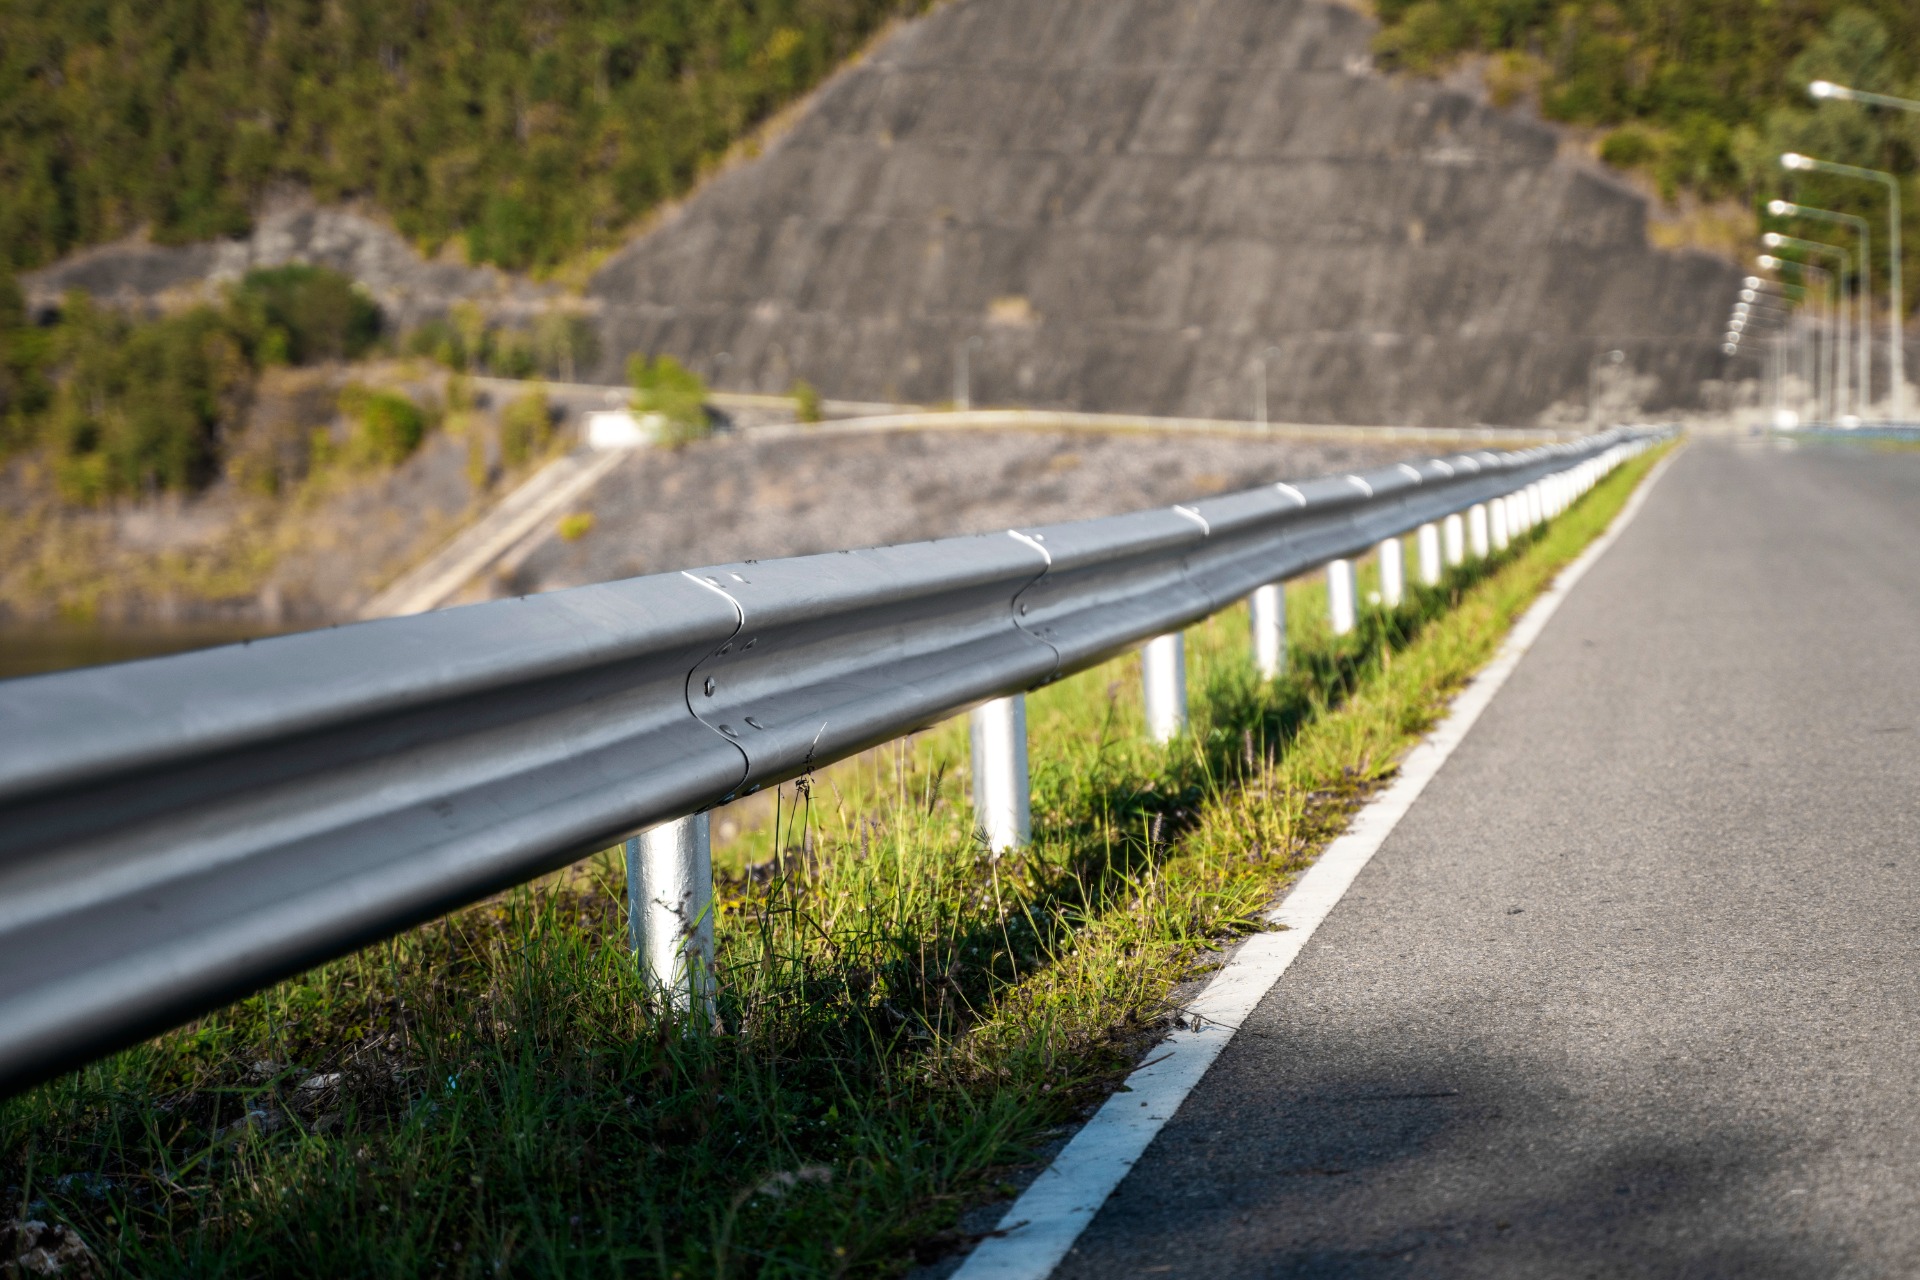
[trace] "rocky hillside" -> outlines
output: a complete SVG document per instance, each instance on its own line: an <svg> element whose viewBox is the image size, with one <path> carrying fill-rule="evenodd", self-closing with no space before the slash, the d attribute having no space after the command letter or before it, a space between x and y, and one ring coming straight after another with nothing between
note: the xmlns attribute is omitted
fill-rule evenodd
<svg viewBox="0 0 1920 1280"><path fill-rule="evenodd" d="M425 261L376 221L340 211L291 206L260 220L249 238L211 246L107 246L26 279L31 298L47 306L68 286L144 301L285 260L324 261L364 280L403 327L470 297L510 320L565 304L602 325L600 379L618 382L627 352L672 352L727 390L783 391L801 377L834 398L935 403L954 397L961 362L973 403L1236 417L1255 416L1261 388L1272 420L1449 425L1578 420L1599 366L1599 389L1654 411L1693 406L1703 380L1725 376L1716 338L1737 269L1709 256L1649 249L1644 199L1565 147L1558 131L1432 82L1377 74L1368 53L1377 28L1354 10L1319 0L955 0L897 31L826 84L765 154L712 180L663 224L608 259L578 299L496 270ZM1628 352L1623 372L1596 358L1612 348Z"/></svg>
<svg viewBox="0 0 1920 1280"><path fill-rule="evenodd" d="M1720 367L1716 333L1737 271L1706 256L1648 249L1643 198L1588 165L1561 158L1558 133L1429 82L1384 78L1370 68L1374 24L1350 9L1318 0L958 0L904 29L822 91L797 127L766 157L711 184L673 222L621 252L591 281L615 350L666 350L706 367L723 351L728 383L774 390L801 376L833 394L921 402L947 399L965 347L974 402L1250 417L1262 358L1273 419L1438 424L1524 421L1581 407L1596 354L1623 347L1652 407L1685 405Z"/></svg>

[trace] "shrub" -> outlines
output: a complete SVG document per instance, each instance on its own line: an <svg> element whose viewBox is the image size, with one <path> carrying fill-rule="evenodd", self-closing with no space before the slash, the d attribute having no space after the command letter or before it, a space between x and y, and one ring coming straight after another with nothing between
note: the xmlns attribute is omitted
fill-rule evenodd
<svg viewBox="0 0 1920 1280"><path fill-rule="evenodd" d="M559 521L557 529L558 535L563 541L572 542L584 537L594 527L595 517L591 512L580 512L567 515Z"/></svg>
<svg viewBox="0 0 1920 1280"><path fill-rule="evenodd" d="M364 464L394 466L403 461L415 451L426 435L427 421L423 411L404 395L352 384L341 393L340 408L353 424L350 451L354 460Z"/></svg>
<svg viewBox="0 0 1920 1280"><path fill-rule="evenodd" d="M469 361L469 354L458 330L449 320L437 317L426 320L407 334L403 347L407 354L432 359L457 372L467 370Z"/></svg>
<svg viewBox="0 0 1920 1280"><path fill-rule="evenodd" d="M711 425L705 404L706 389L700 377L671 356L663 355L650 360L636 353L628 361L628 373L635 392L634 410L641 414L657 414L663 421L662 442L673 447L710 435Z"/></svg>
<svg viewBox="0 0 1920 1280"><path fill-rule="evenodd" d="M1658 153L1658 141L1652 132L1639 126L1630 125L1615 130L1607 135L1600 148L1600 158L1609 164L1621 168L1636 168L1650 163Z"/></svg>
<svg viewBox="0 0 1920 1280"><path fill-rule="evenodd" d="M800 422L811 424L821 422L823 414L822 401L819 392L811 384L804 380L798 380L794 384L790 394L795 402L796 414Z"/></svg>
<svg viewBox="0 0 1920 1280"><path fill-rule="evenodd" d="M532 343L536 364L545 376L573 383L582 368L589 368L598 362L600 353L599 335L594 325L585 316L552 310L542 315L532 329Z"/></svg>
<svg viewBox="0 0 1920 1280"><path fill-rule="evenodd" d="M95 503L113 495L196 488L217 474L222 430L236 420L250 390L252 373L243 349L219 312L205 306L150 322L135 323L74 296L47 358L64 372L49 412L35 433L51 448L62 493L74 502Z"/></svg>
<svg viewBox="0 0 1920 1280"><path fill-rule="evenodd" d="M510 468L518 467L545 450L552 438L553 419L551 409L543 390L537 387L508 404L501 413L500 422L501 459L504 465Z"/></svg>
<svg viewBox="0 0 1920 1280"><path fill-rule="evenodd" d="M257 325L259 362L303 364L360 358L375 344L381 328L380 308L347 277L324 267L295 264L249 272L235 290L233 303L236 314Z"/></svg>

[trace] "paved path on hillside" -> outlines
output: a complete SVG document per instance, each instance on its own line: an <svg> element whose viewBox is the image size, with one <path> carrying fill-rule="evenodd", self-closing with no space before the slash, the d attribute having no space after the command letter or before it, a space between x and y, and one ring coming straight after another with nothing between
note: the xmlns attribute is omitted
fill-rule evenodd
<svg viewBox="0 0 1920 1280"><path fill-rule="evenodd" d="M1920 454L1702 443L1682 454L1633 525L1574 591L1466 740L1055 1273L1064 1278L1136 1276L1818 1277L1920 1275Z"/></svg>

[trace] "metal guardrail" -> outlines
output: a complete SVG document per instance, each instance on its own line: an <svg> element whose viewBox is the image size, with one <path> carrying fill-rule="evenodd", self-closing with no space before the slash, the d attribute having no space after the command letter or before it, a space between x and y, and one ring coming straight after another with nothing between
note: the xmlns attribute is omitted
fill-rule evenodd
<svg viewBox="0 0 1920 1280"><path fill-rule="evenodd" d="M1540 496L1565 495L1659 433L1621 430L1570 444L1468 456L1255 490L1132 515L892 547L711 567L0 684L0 1092L10 1090L193 1017L275 980L558 867L645 828L687 883L672 939L635 911L636 945L664 981L675 946L697 945L705 847L685 816L798 775L984 702L1036 687L1183 627L1271 584L1421 528L1519 490L1532 502L1507 503L1516 529L1541 518ZM638 840L629 844L635 901L647 903L665 874Z"/></svg>

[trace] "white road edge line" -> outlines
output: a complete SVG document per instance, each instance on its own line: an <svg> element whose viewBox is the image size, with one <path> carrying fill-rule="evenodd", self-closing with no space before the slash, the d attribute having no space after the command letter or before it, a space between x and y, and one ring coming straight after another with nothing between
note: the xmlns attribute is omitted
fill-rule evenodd
<svg viewBox="0 0 1920 1280"><path fill-rule="evenodd" d="M1350 826L1299 879L1268 918L1283 929L1250 936L1189 1007L1191 1029L1175 1031L1080 1130L1004 1215L995 1234L980 1242L951 1280L1042 1280L1056 1268L1118 1184L1208 1070L1242 1022L1280 978L1486 708L1574 586L1628 526L1680 450L1676 448L1647 475L1612 522L1523 614L1492 661L1455 697L1443 721L1404 757L1396 781L1360 811Z"/></svg>

